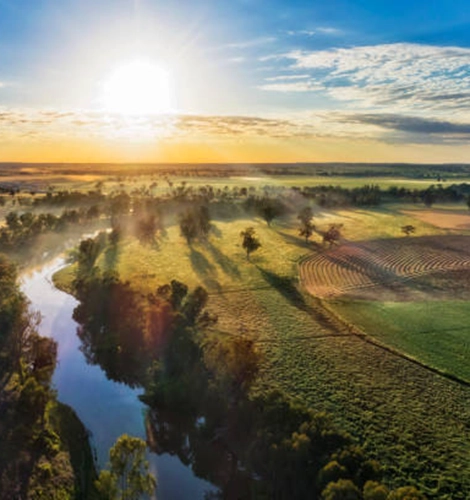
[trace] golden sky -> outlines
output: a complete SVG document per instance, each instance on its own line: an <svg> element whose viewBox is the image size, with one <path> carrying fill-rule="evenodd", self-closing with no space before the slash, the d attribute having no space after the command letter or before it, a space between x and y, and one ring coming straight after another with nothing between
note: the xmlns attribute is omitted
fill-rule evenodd
<svg viewBox="0 0 470 500"><path fill-rule="evenodd" d="M0 0L0 161L57 162L294 162L298 161L405 162L468 162L470 157L470 37L461 24L470 21L464 0L456 0L451 7L443 2L431 17L424 0L400 5L401 1L380 6L371 0L368 9L360 8L351 0L346 10L304 0L263 2L198 0L157 2L150 0L64 0L60 2L32 0ZM392 21L399 13L400 23Z"/></svg>

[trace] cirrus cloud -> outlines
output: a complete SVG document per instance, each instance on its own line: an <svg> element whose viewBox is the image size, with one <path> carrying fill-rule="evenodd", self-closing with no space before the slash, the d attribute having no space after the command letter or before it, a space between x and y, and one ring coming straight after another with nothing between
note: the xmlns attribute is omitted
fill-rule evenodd
<svg viewBox="0 0 470 500"><path fill-rule="evenodd" d="M461 47L448 47L403 43L363 46L315 51L293 51L277 56L277 59L289 61L284 70L309 72L310 79L302 81L302 85L288 80L276 82L276 85L268 83L258 86L263 90L283 92L322 92L337 101L348 102L350 107L367 108L398 109L417 112L433 111L442 113L463 111L467 113L470 109L470 49Z"/></svg>

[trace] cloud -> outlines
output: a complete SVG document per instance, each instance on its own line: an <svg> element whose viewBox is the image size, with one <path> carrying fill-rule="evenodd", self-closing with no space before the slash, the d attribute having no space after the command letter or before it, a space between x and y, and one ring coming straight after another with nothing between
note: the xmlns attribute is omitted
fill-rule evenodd
<svg viewBox="0 0 470 500"><path fill-rule="evenodd" d="M289 82L269 83L264 85L258 86L259 89L267 91L284 92L305 92L321 90L322 86L315 83L311 81L302 81L300 82Z"/></svg>
<svg viewBox="0 0 470 500"><path fill-rule="evenodd" d="M310 76L307 74L296 74L294 75L280 75L273 77L268 77L267 76L266 81L283 81L304 79L308 79Z"/></svg>
<svg viewBox="0 0 470 500"><path fill-rule="evenodd" d="M337 28L329 27L320 27L316 30L320 33L327 35L339 35L343 33L343 31Z"/></svg>
<svg viewBox="0 0 470 500"><path fill-rule="evenodd" d="M394 114L352 114L343 116L343 120L349 123L373 125L385 129L402 133L401 136L392 136L392 140L398 140L401 142L426 142L431 143L442 142L440 143L450 142L454 143L461 142L468 142L470 139L470 122L451 122L451 121Z"/></svg>
<svg viewBox="0 0 470 500"><path fill-rule="evenodd" d="M228 62L238 64L242 63L246 61L246 58L241 56L237 57L234 57L227 59Z"/></svg>
<svg viewBox="0 0 470 500"><path fill-rule="evenodd" d="M265 60L273 59L290 61L286 69L308 71L310 76L309 85L303 85L304 92L317 88L333 99L340 101L351 101L355 107L371 108L376 107L396 109L397 105L402 110L466 111L470 111L470 49L459 47L447 47L402 43L332 49L317 51L295 51L275 56L267 56ZM277 89L263 84L261 89L285 92L300 92L300 86L279 85Z"/></svg>
<svg viewBox="0 0 470 500"><path fill-rule="evenodd" d="M293 30L286 31L289 36L299 36L312 37L319 34L321 35L338 36L344 33L343 31L337 28L329 27L318 27L313 29Z"/></svg>
<svg viewBox="0 0 470 500"><path fill-rule="evenodd" d="M199 141L253 139L309 140L322 138L361 141L371 140L388 143L414 144L466 144L470 139L470 123L466 121L434 119L396 113L361 113L349 111L305 111L276 116L194 115L156 115L129 117L95 111L74 110L68 111L16 109L0 109L0 137L4 140L19 138L38 141L64 139L85 139L151 142L162 140L180 140Z"/></svg>

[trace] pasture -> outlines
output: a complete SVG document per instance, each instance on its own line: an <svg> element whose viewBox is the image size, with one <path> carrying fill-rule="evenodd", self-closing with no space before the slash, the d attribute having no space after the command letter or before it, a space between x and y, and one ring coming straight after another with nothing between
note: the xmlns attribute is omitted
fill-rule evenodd
<svg viewBox="0 0 470 500"><path fill-rule="evenodd" d="M403 213L404 205L371 210L315 210L316 232L308 244L298 234L298 222L294 214L277 220L269 227L261 219L243 218L212 220L213 227L208 240L187 245L177 226L172 224L151 244L142 244L132 237L125 237L114 251L106 248L97 261L101 269L112 269L146 294L171 279L183 281L191 287L202 284L210 294L210 310L218 315L218 323L210 335L236 335L243 333L255 339L263 355L261 375L256 390L279 387L318 410L332 412L336 421L364 443L368 452L386 466L385 477L390 484L415 483L432 498L465 499L470 491L469 406L470 389L425 368L429 366L468 381L468 302L457 299L453 272L460 276L468 267L467 237L456 229L443 229L418 216L426 210ZM241 245L240 231L253 226L263 246L248 261ZM332 223L342 223L344 240L336 249L322 246L320 234ZM54 278L64 288L73 277L73 269L68 268ZM417 237L406 237L400 232L403 224L415 224ZM468 297L468 282L460 280L458 289ZM325 287L335 288L333 295L320 291L321 278ZM419 360L420 366L395 352ZM313 275L308 265L309 261L319 274Z"/></svg>

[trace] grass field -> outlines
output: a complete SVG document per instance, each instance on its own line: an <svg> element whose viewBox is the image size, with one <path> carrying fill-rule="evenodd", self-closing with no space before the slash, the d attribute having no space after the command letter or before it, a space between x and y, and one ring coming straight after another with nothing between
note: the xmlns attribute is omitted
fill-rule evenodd
<svg viewBox="0 0 470 500"><path fill-rule="evenodd" d="M452 301L392 302L358 301L334 301L333 307L343 317L380 341L422 361L426 364L463 379L470 383L470 301Z"/></svg>
<svg viewBox="0 0 470 500"><path fill-rule="evenodd" d="M364 443L368 451L385 465L385 475L390 485L417 484L433 499L464 499L470 496L470 427L470 389L456 383L368 342L351 332L349 322L354 324L380 341L443 370L468 379L468 334L464 331L470 315L465 302L454 300L430 303L404 303L372 301L323 301L302 292L298 286L298 264L302 257L321 250L319 235L313 235L314 244L307 244L298 235L297 222L294 216L274 222L271 228L259 219L241 219L230 221L216 221L208 242L188 246L175 226L168 227L166 234L153 245L142 245L132 238L124 238L116 253L103 252L98 262L102 268L115 269L125 279L147 292L172 279L178 279L192 286L203 284L210 293L210 309L218 315L217 331L221 334L236 335L243 332L256 339L263 354L263 365L257 390L278 387L299 398L313 408L332 412L336 421ZM376 238L397 238L402 224L413 223L421 236L456 234L453 230L439 228L399 211L404 207L386 207L378 210L325 211L317 215L316 224L320 229L337 222L344 223L344 236L352 242ZM241 245L240 231L253 225L263 246L247 261ZM70 280L70 269L62 271L55 279L63 284Z"/></svg>

